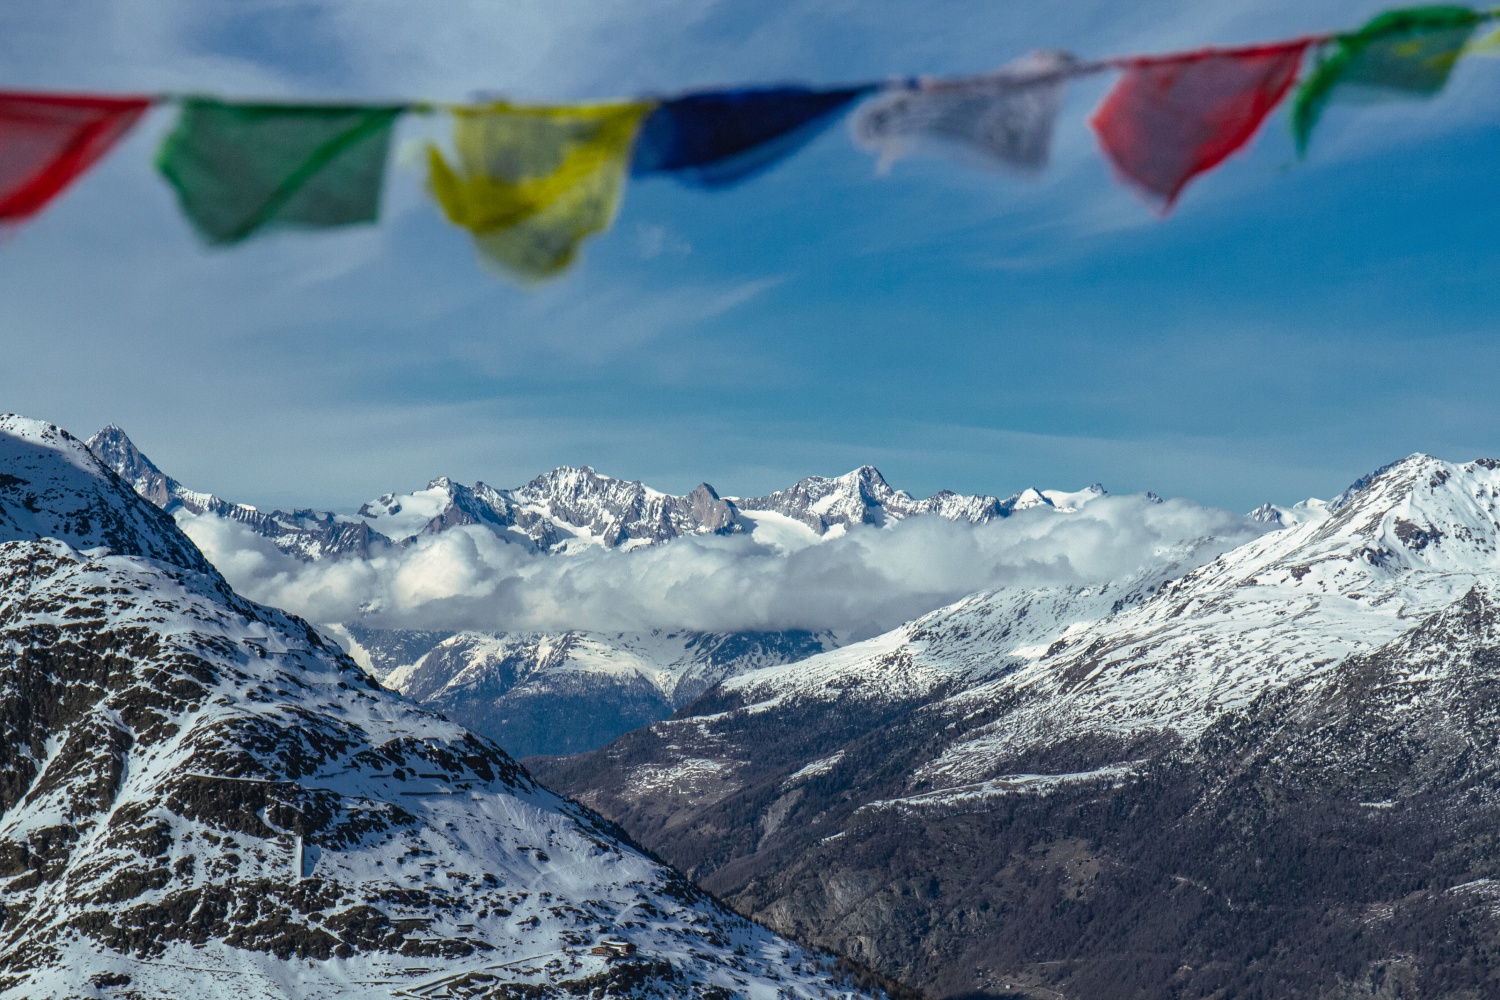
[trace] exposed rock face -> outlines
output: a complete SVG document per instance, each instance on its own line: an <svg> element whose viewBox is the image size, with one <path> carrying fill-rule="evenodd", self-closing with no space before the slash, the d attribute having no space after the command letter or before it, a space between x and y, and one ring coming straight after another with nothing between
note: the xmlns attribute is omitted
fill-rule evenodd
<svg viewBox="0 0 1500 1000"><path fill-rule="evenodd" d="M700 996L848 996L814 956L721 909L669 869L641 854L594 814L543 789L496 745L381 688L304 622L237 597L161 511L139 498L74 439L46 424L0 419L0 926L0 997L16 1000L71 997L383 997L420 987L422 997ZM634 953L615 963L589 950L604 936L630 942Z"/></svg>
<svg viewBox="0 0 1500 1000"><path fill-rule="evenodd" d="M159 508L165 509L173 502L175 494L180 493L180 484L168 477L143 454L117 425L110 424L98 432L87 444L96 457L115 472L140 495Z"/></svg>
<svg viewBox="0 0 1500 1000"><path fill-rule="evenodd" d="M1474 998L1500 995L1500 826L1500 462L1458 464L1415 456L1366 477L1334 501L1288 508L1283 527L1185 574L1168 566L1107 588L979 595L865 643L732 678L685 710L592 754L536 764L545 779L594 806L740 910L942 996L1202 997L1207 996Z"/></svg>
<svg viewBox="0 0 1500 1000"><path fill-rule="evenodd" d="M399 668L385 679L387 686L497 742L518 757L577 753L598 748L630 730L665 718L726 677L760 667L798 661L835 645L834 636L822 632L726 633L672 632L600 634L574 631L557 633L460 633L442 641L411 666Z"/></svg>

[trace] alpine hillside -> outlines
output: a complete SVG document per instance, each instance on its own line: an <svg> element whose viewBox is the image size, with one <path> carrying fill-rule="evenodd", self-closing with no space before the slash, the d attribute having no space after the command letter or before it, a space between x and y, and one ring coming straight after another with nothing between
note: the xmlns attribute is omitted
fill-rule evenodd
<svg viewBox="0 0 1500 1000"><path fill-rule="evenodd" d="M904 982L944 997L1079 997L1478 998L1500 996L1500 461L1452 463L1416 454L1361 479L1336 499L1256 512L1274 530L1202 564L1185 554L1110 587L981 593L867 642L729 679L677 715L584 756L534 762L545 780L597 808L739 910L803 940L834 948Z"/></svg>
<svg viewBox="0 0 1500 1000"><path fill-rule="evenodd" d="M47 423L0 417L0 978L3 998L354 997L754 996L767 998L849 996L822 959L721 908L675 872L644 855L595 814L546 790L496 745L383 689L305 622L238 597L164 512L135 493L79 441Z"/></svg>
<svg viewBox="0 0 1500 1000"><path fill-rule="evenodd" d="M602 634L571 631L558 633L459 633L441 642L414 664L396 669L385 678L385 685L499 743L516 757L568 754L595 749L631 730L665 718L725 678L754 668L797 661L837 645L827 632L722 633L672 632Z"/></svg>

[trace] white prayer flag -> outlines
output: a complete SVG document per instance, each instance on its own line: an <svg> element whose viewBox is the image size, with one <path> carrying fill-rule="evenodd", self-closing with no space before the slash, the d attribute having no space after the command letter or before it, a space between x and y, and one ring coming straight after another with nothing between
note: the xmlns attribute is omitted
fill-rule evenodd
<svg viewBox="0 0 1500 1000"><path fill-rule="evenodd" d="M898 157L930 148L952 158L1029 173L1040 171L1048 162L1054 125L1059 110L1067 78L1082 68L1075 58L1064 52L1034 52L1018 59L992 73L954 80L920 81L893 89L862 106L851 123L857 143L879 154L882 172Z"/></svg>

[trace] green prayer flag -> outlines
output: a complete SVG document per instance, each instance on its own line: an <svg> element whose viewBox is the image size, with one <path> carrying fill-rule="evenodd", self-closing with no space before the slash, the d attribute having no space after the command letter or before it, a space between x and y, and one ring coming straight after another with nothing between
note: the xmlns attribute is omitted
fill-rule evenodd
<svg viewBox="0 0 1500 1000"><path fill-rule="evenodd" d="M392 131L402 107L316 106L230 103L204 99L185 100L179 120L159 151L157 167L176 189L182 208L201 237L210 244L238 243L269 225L320 228L376 221Z"/></svg>
<svg viewBox="0 0 1500 1000"><path fill-rule="evenodd" d="M1390 11L1375 18L1355 33L1337 37L1299 89L1293 104L1292 124L1299 151L1305 151L1312 131L1326 106L1337 94L1379 99L1386 96L1428 97L1440 92L1473 33L1484 17L1470 8L1454 6L1431 6Z"/></svg>

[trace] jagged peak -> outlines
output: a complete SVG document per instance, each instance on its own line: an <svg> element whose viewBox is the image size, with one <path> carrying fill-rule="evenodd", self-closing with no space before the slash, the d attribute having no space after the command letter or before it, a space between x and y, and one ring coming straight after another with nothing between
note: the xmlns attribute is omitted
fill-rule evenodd
<svg viewBox="0 0 1500 1000"><path fill-rule="evenodd" d="M624 480L601 474L589 465L576 466L562 465L538 476L514 491L518 493L529 491L548 491L560 488L577 488L581 486L597 487L618 484L646 489L643 484L635 481Z"/></svg>
<svg viewBox="0 0 1500 1000"><path fill-rule="evenodd" d="M1283 517L1281 508L1267 502L1251 511L1246 515L1249 519L1262 523L1282 524Z"/></svg>
<svg viewBox="0 0 1500 1000"><path fill-rule="evenodd" d="M769 494L784 493L795 490L810 491L844 488L858 488L862 486L875 486L891 492L891 487L877 468L869 465L863 465L840 475L834 476L810 475L797 480L791 487Z"/></svg>
<svg viewBox="0 0 1500 1000"><path fill-rule="evenodd" d="M1441 574L1494 572L1500 539L1500 462L1484 459L1466 463L1451 462L1418 452L1362 476L1330 503L1311 501L1280 513L1283 526L1299 526L1285 543L1297 547L1286 555L1304 563L1325 559L1348 561L1351 555L1397 580L1411 571L1435 571Z"/></svg>
<svg viewBox="0 0 1500 1000"><path fill-rule="evenodd" d="M1283 507L1267 502L1247 513L1246 517L1255 522L1282 527L1292 527L1314 519L1326 517L1329 512L1329 502L1314 498L1308 498L1289 507Z"/></svg>
<svg viewBox="0 0 1500 1000"><path fill-rule="evenodd" d="M1349 504L1369 487L1392 473L1414 471L1418 468L1434 465L1450 465L1432 456L1421 452L1417 452L1380 467L1356 480L1329 502L1328 509L1331 513L1335 513Z"/></svg>
<svg viewBox="0 0 1500 1000"><path fill-rule="evenodd" d="M716 501L723 499L711 484L706 482L702 482L687 494L687 498L702 497L706 497Z"/></svg>
<svg viewBox="0 0 1500 1000"><path fill-rule="evenodd" d="M119 425L111 423L103 427L84 443L85 447L121 475L121 467L139 469L160 475L165 475L139 448Z"/></svg>
<svg viewBox="0 0 1500 1000"><path fill-rule="evenodd" d="M1028 487L1011 498L1010 505L1014 510L1022 510L1040 506L1053 507L1053 501L1042 491L1034 487Z"/></svg>
<svg viewBox="0 0 1500 1000"><path fill-rule="evenodd" d="M863 465L845 474L838 479L880 486L889 489L889 484L881 472L875 467L871 465Z"/></svg>
<svg viewBox="0 0 1500 1000"><path fill-rule="evenodd" d="M107 440L119 440L127 444L131 444L129 437L122 427L112 422L107 424L92 436L86 443L91 449L96 442Z"/></svg>
<svg viewBox="0 0 1500 1000"><path fill-rule="evenodd" d="M613 477L602 476L590 465L573 466L569 465L560 465L551 470L536 477L536 480L543 480L579 477L601 479L609 479Z"/></svg>

